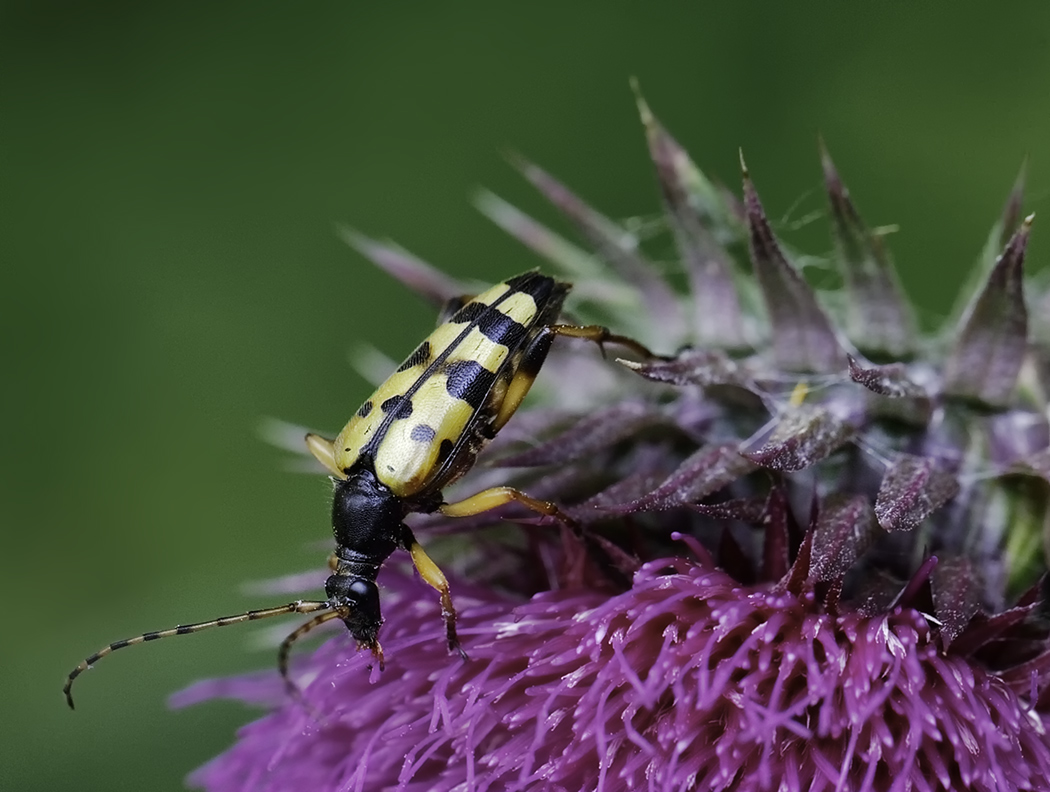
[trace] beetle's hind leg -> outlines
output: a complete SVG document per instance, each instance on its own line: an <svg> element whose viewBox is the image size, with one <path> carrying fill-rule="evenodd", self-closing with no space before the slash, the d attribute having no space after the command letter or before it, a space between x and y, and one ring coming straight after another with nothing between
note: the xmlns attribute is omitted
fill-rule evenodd
<svg viewBox="0 0 1050 792"><path fill-rule="evenodd" d="M428 556L407 525L402 525L402 546L410 553L414 566L424 581L439 592L443 618L445 625L449 652L457 652L464 661L469 659L461 645L456 631L457 613L451 595L447 578L434 561Z"/></svg>
<svg viewBox="0 0 1050 792"><path fill-rule="evenodd" d="M495 436L517 410L532 386L550 350L554 337L560 335L590 340L597 344L604 354L604 343L611 343L626 347L645 359L651 359L659 357L642 344L628 337L612 333L608 328L598 325L583 326L562 324L542 326L521 352L521 356L496 408L489 431ZM544 501L537 501L519 493L522 497L514 498L535 511L557 517L559 512L548 510L554 505ZM529 502L543 504L543 508L537 508ZM562 516L557 518L568 525L567 518Z"/></svg>
<svg viewBox="0 0 1050 792"><path fill-rule="evenodd" d="M585 339L596 343L604 356L604 345L608 343L618 345L630 350L647 360L661 357L651 351L648 347L629 337L613 333L608 328L601 325L583 325L555 324L549 326L547 330L556 335Z"/></svg>
<svg viewBox="0 0 1050 792"><path fill-rule="evenodd" d="M562 324L543 326L522 351L517 367L504 392L493 417L490 431L494 435L503 427L516 411L531 388L549 352L554 337L560 335L590 340L597 344L604 354L604 344L611 343L628 348L643 358L652 359L659 357L645 346L631 338L612 333L608 328L598 325L583 326ZM527 499L515 498L535 511L556 516L555 512L547 511L545 506L541 509L530 506L528 496L522 496Z"/></svg>

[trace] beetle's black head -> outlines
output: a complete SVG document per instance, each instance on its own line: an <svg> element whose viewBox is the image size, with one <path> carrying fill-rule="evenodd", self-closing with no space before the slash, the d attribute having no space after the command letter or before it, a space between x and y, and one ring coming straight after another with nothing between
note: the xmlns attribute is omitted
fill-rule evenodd
<svg viewBox="0 0 1050 792"><path fill-rule="evenodd" d="M369 468L350 471L346 479L336 480L332 512L333 531L338 545L349 550L354 556L372 561L377 564L381 563L396 549L401 533L401 522L404 512L402 501L380 482Z"/></svg>
<svg viewBox="0 0 1050 792"><path fill-rule="evenodd" d="M378 634L382 621L378 588L374 582L363 578L338 573L330 576L325 585L326 594L332 609L345 610L346 615L342 617L345 624L353 637L360 645L374 649L377 645Z"/></svg>

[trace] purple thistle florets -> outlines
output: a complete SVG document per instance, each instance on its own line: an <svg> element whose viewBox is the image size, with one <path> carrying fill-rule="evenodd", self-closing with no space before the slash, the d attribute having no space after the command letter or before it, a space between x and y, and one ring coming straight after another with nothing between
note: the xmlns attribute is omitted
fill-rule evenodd
<svg viewBox="0 0 1050 792"><path fill-rule="evenodd" d="M680 557L649 562L636 573L631 590L612 596L582 589L545 592L520 605L491 595L465 609L462 623L471 661L453 660L442 652L440 619L425 589L402 578L399 597L389 605L388 666L370 682L367 655L354 652L344 636L332 639L296 670L299 681L309 680L304 705L288 702L242 730L236 747L192 775L191 782L210 790L548 790L564 792L583 790L991 790L1044 788L1050 769L1049 719L1032 711L1005 682L958 657L944 656L927 617L908 606L869 618L854 612L823 614L811 592L799 595L769 587L743 587L723 572ZM179 706L218 696L271 706L281 699L282 687L271 673L265 677L200 683L176 697Z"/></svg>
<svg viewBox="0 0 1050 792"><path fill-rule="evenodd" d="M466 660L447 654L434 592L396 568L382 571L384 671L342 633L292 665L302 701L287 695L276 672L199 683L174 698L179 707L219 696L265 707L271 712L242 729L234 746L192 775L189 782L212 792L367 792L596 791L915 792L1050 790L1050 452L1050 292L1026 296L1022 268L1033 218L1022 220L1020 179L979 261L981 283L948 330L931 340L917 333L882 237L864 225L826 151L822 157L842 292L825 301L839 307L837 322L778 242L745 166L743 201L709 181L640 101L672 236L691 293L679 296L645 257L630 230L599 214L537 166L519 162L524 174L580 231L602 263L489 193L481 197L481 209L575 282L574 319L608 324L671 357L615 362L557 343L536 385L537 404L514 416L461 485L463 496L505 483L560 505L574 529L509 508L461 519L417 515L412 528L438 559L445 541ZM347 231L349 243L434 302L472 292L404 251ZM750 252L751 272L742 273L733 258L744 247Z"/></svg>

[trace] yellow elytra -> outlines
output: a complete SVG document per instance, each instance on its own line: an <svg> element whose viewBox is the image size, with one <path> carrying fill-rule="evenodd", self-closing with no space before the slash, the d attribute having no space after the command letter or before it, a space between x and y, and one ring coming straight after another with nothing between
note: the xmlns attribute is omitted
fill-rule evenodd
<svg viewBox="0 0 1050 792"><path fill-rule="evenodd" d="M371 459L377 478L399 498L409 498L421 492L444 488L469 467L482 442L494 436L519 405L536 376L556 329L548 326L558 315L570 286L532 271L495 286L464 303L422 343L358 410L330 446L311 435L309 448L336 477L344 478L364 454Z"/></svg>

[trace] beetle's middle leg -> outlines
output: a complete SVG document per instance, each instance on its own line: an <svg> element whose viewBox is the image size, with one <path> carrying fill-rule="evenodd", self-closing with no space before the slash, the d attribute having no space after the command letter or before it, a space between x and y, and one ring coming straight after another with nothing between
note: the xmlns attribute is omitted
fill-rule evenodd
<svg viewBox="0 0 1050 792"><path fill-rule="evenodd" d="M596 553L598 558L604 559L615 571L617 579L623 578L629 584L630 576L640 566L636 559L599 534L595 533L565 513L554 503L532 497L512 487L500 486L484 490L470 497L457 502L444 504L437 509L446 516L455 517L473 516L512 502L516 502L541 515L553 517L560 522L566 538L573 537L590 553Z"/></svg>
<svg viewBox="0 0 1050 792"><path fill-rule="evenodd" d="M512 487L506 486L499 486L484 490L458 502L442 504L438 510L446 516L453 517L473 516L512 502L517 502L539 514L553 517L576 532L580 530L578 523L562 511L552 502L534 498Z"/></svg>

